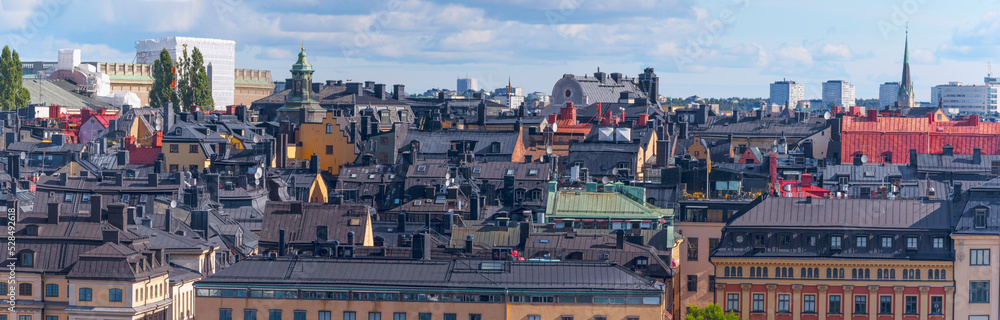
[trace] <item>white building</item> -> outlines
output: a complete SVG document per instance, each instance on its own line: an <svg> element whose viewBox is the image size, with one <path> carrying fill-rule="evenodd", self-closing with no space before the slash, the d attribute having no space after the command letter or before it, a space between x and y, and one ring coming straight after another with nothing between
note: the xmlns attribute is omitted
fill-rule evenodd
<svg viewBox="0 0 1000 320"><path fill-rule="evenodd" d="M535 92L528 94L527 99L534 100L535 102L535 107L540 109L545 107L545 106L549 105L550 101L550 96L543 92Z"/></svg>
<svg viewBox="0 0 1000 320"><path fill-rule="evenodd" d="M888 106L894 106L898 99L899 93L900 84L897 82L887 82L880 85L879 92L879 109L884 108Z"/></svg>
<svg viewBox="0 0 1000 320"><path fill-rule="evenodd" d="M460 95L468 91L479 92L478 83L478 79L472 78L465 78L463 79L457 79L457 91Z"/></svg>
<svg viewBox="0 0 1000 320"><path fill-rule="evenodd" d="M845 108L855 106L855 87L847 81L839 80L832 80L823 83L822 88L823 103L825 107L836 106L840 106Z"/></svg>
<svg viewBox="0 0 1000 320"><path fill-rule="evenodd" d="M769 100L771 105L788 106L794 108L798 106L798 102L804 100L804 84L798 83L794 81L778 81L770 85L770 95Z"/></svg>
<svg viewBox="0 0 1000 320"><path fill-rule="evenodd" d="M932 88L931 93L931 107L941 106L947 113L970 114L994 113L1000 111L997 100L997 89L1000 88L1000 84L996 83L992 83L983 85L965 85L960 82L950 82L946 85L939 85Z"/></svg>
<svg viewBox="0 0 1000 320"><path fill-rule="evenodd" d="M137 41L135 46L137 53L136 59L138 64L153 64L159 57L161 50L166 49L176 63L186 44L188 48L188 55L192 54L195 46L199 49L204 58L207 74L211 80L212 94L216 109L221 109L228 105L234 104L235 84L235 41L215 39L180 37L167 37L163 38L150 39Z"/></svg>

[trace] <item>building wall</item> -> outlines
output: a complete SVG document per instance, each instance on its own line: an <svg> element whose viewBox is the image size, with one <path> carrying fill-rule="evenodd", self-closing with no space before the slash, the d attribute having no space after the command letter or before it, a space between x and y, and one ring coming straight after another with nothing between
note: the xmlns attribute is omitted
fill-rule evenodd
<svg viewBox="0 0 1000 320"><path fill-rule="evenodd" d="M235 68L235 41L203 38L175 37L166 37L154 39L141 40L136 42L137 62L141 64L153 64L159 57L160 52L163 48L168 51L175 63L183 53L184 45L187 45L188 55L192 54L195 47L199 49L203 56L207 72L212 84L212 95L217 108L233 104L234 100Z"/></svg>
<svg viewBox="0 0 1000 320"><path fill-rule="evenodd" d="M100 133L106 129L96 118L92 118L80 127L79 134L79 143L87 143L89 142Z"/></svg>
<svg viewBox="0 0 1000 320"><path fill-rule="evenodd" d="M952 261L865 260L861 261L841 260L809 260L713 258L716 269L717 278L715 302L727 310L728 294L736 294L739 298L739 313L742 319L796 320L827 319L887 320L892 319L923 320L951 320L954 312L954 289ZM907 296L917 296L917 314L904 314L904 301ZM892 297L892 314L879 314L879 299L884 296ZM854 315L854 298L858 296L866 296L867 313ZM830 296L841 296L841 314L834 314L828 312ZM815 313L802 311L805 295L816 295ZM930 314L930 297L942 297L942 314ZM789 294L789 312L777 312L779 294ZM764 294L764 307L762 312L753 312L753 294ZM907 269L921 270L921 278L915 280L903 279L902 274ZM927 279L927 271L932 270L945 270L945 279ZM819 268L818 276L810 278L799 276L803 268ZM845 270L845 278L826 277L827 268ZM768 268L767 277L750 277L750 268ZM853 269L870 270L870 278L852 279ZM791 268L794 274L790 277L775 277L775 270L782 267ZM877 279L877 269L891 270L896 276L892 279ZM740 268L741 274L726 276L725 268Z"/></svg>
<svg viewBox="0 0 1000 320"><path fill-rule="evenodd" d="M898 99L900 84L897 82L889 82L880 85L879 94L879 107L882 108L895 105L895 104Z"/></svg>
<svg viewBox="0 0 1000 320"><path fill-rule="evenodd" d="M184 171L192 166L196 166L198 170L200 170L210 166L210 161L202 149L199 143L189 142L163 142L163 153L165 157L166 165L169 172L172 165L177 165L177 171ZM171 152L172 145L178 145L177 153ZM191 153L189 147L193 145L196 146L197 152Z"/></svg>
<svg viewBox="0 0 1000 320"><path fill-rule="evenodd" d="M710 259L713 248L710 247L711 239L721 239L721 229L726 225L722 223L700 222L676 222L675 227L687 239L681 246L680 255L680 266L678 274L680 286L675 289L680 292L680 318L686 317L688 306L704 307L715 302L715 286L708 280L715 275L715 268ZM697 260L692 260L688 251L692 238L697 238ZM698 277L696 291L688 291L687 281L690 276Z"/></svg>
<svg viewBox="0 0 1000 320"><path fill-rule="evenodd" d="M290 155L296 155L295 158L302 160L309 160L314 153L320 157L320 167L334 175L338 175L341 165L355 161L357 157L354 145L348 138L346 132L350 128L342 128L331 114L332 113L328 113L321 123L302 123L298 131L298 140L300 144L295 152L289 150ZM332 132L328 134L326 129L328 124L332 125ZM331 153L327 154L327 145L332 147Z"/></svg>
<svg viewBox="0 0 1000 320"><path fill-rule="evenodd" d="M961 235L952 235L956 253L955 270L955 319L970 319L970 316L989 316L989 319L999 319L998 308L1000 304L995 297L1000 297L1000 289L997 285L1000 281L1000 275L996 271L997 266L1000 265L1000 238L996 235L981 236ZM990 303L969 303L970 281L990 281ZM990 255L989 265L977 266L970 265L970 253L971 249L989 249Z"/></svg>
<svg viewBox="0 0 1000 320"><path fill-rule="evenodd" d="M195 318L195 308L194 304L195 300L193 281L188 281L188 282L172 284L171 289L171 297L173 301L168 313L170 320L189 320Z"/></svg>
<svg viewBox="0 0 1000 320"><path fill-rule="evenodd" d="M940 106L953 113L968 114L978 114L995 112L1000 111L1000 104L998 104L997 92L1000 85L995 84L987 85L964 85L958 82L953 82L946 85L939 85L932 88L931 95L931 106L934 107Z"/></svg>
<svg viewBox="0 0 1000 320"><path fill-rule="evenodd" d="M94 319L120 319L125 320L142 319L164 311L171 302L166 288L169 288L166 274L135 283L124 281L73 279L66 279L64 275L48 275L42 276L36 273L18 272L17 279L19 283L32 283L32 296L17 295L17 312L11 312L6 308L0 309L0 315L6 315L7 319L14 320L21 315L31 315L32 320L44 320L43 316L57 316L59 320ZM160 291L155 290L149 291L152 295L142 300L137 299L136 294L138 288L153 288L159 284ZM58 297L45 297L45 284L55 284L59 286ZM92 301L80 301L80 288L91 288ZM110 301L110 289L122 289L122 301ZM9 289L18 290L16 284ZM30 304L22 301L36 301ZM100 308L100 310L94 310L90 308Z"/></svg>
<svg viewBox="0 0 1000 320"><path fill-rule="evenodd" d="M268 96L274 92L275 86L269 70L235 69L234 105L250 105L255 101Z"/></svg>
<svg viewBox="0 0 1000 320"><path fill-rule="evenodd" d="M823 83L822 88L823 102L826 107L833 105L834 106L850 107L855 105L855 89L853 85L845 81L829 81Z"/></svg>
<svg viewBox="0 0 1000 320"><path fill-rule="evenodd" d="M798 102L804 100L804 84L796 83L793 81L781 81L770 84L770 95L769 100L770 104L783 106L787 105L795 109L798 105Z"/></svg>
<svg viewBox="0 0 1000 320"><path fill-rule="evenodd" d="M309 202L318 203L324 203L328 202L329 197L328 188L321 175L317 175L311 186L309 192Z"/></svg>

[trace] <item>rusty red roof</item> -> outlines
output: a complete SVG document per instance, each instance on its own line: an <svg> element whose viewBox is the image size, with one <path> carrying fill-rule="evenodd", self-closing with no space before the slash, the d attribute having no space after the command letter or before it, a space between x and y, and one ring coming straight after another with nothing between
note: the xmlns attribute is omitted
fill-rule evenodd
<svg viewBox="0 0 1000 320"><path fill-rule="evenodd" d="M966 119L954 121L936 121L931 117L919 118L883 117L872 118L865 116L844 116L842 120L842 132L841 161L847 163L852 162L855 155L862 154L868 156L868 162L875 163L887 162L887 156L891 156L891 163L909 163L909 149L915 149L917 153L938 154L942 153L942 148L947 145L954 147L954 154L972 154L974 148L980 148L983 155L993 155L1000 154L1000 123L979 122L978 116L972 116Z"/></svg>

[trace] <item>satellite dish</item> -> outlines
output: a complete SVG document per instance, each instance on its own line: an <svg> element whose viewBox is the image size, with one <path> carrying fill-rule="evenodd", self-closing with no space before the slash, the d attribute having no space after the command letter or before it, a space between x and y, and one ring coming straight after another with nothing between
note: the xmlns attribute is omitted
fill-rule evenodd
<svg viewBox="0 0 1000 320"><path fill-rule="evenodd" d="M552 123L552 130L553 132L557 132L558 127L557 124L558 123Z"/></svg>
<svg viewBox="0 0 1000 320"><path fill-rule="evenodd" d="M162 131L162 119L160 118L155 118L154 122L154 126L156 131Z"/></svg>
<svg viewBox="0 0 1000 320"><path fill-rule="evenodd" d="M171 200L170 205L171 208L176 208L177 206L177 201L175 200Z"/></svg>
<svg viewBox="0 0 1000 320"><path fill-rule="evenodd" d="M260 143L260 139L261 140L260 136L255 135L252 139L255 144Z"/></svg>
<svg viewBox="0 0 1000 320"><path fill-rule="evenodd" d="M868 158L867 155L861 155L860 159L862 163L866 163L868 162Z"/></svg>
<svg viewBox="0 0 1000 320"><path fill-rule="evenodd" d="M607 177L602 177L602 182L603 184L607 184L611 182L610 181Z"/></svg>
<svg viewBox="0 0 1000 320"><path fill-rule="evenodd" d="M551 146L547 146L546 149L546 155L551 155L553 151Z"/></svg>
<svg viewBox="0 0 1000 320"><path fill-rule="evenodd" d="M832 118L832 114L828 111L826 112L825 112L823 116L825 120L830 120Z"/></svg>
<svg viewBox="0 0 1000 320"><path fill-rule="evenodd" d="M263 175L263 169L261 166L259 169L258 167L256 171L255 169L255 173L254 175L255 179L261 179Z"/></svg>
<svg viewBox="0 0 1000 320"><path fill-rule="evenodd" d="M20 155L20 159L22 160L26 160L27 156L26 152L21 152Z"/></svg>

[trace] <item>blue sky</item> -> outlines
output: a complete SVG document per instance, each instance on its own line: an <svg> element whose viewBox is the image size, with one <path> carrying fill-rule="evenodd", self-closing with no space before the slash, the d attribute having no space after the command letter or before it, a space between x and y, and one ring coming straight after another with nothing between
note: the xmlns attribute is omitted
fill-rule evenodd
<svg viewBox="0 0 1000 320"><path fill-rule="evenodd" d="M215 0L0 0L0 41L19 51L22 60L55 60L58 48L81 48L84 61L132 62L135 40L167 36L186 36L228 39L237 41L237 68L271 69L276 80L285 78L303 39L316 72L314 79L370 80L389 84L404 83L409 93L434 88L454 88L456 77L476 77L485 89L506 86L508 75L515 86L548 93L563 73L588 74L600 69L635 76L648 66L654 67L661 80L661 93L668 96L767 97L769 83L786 78L806 83L806 97L819 98L822 81L839 78L856 84L858 98L877 98L879 83L900 80L905 24L909 22L911 67L916 96L921 101L929 101L930 87L952 81L981 83L991 59L996 60L1000 74L1000 51L1000 2L980 0L954 1L904 0L859 1L717 0L485 0L452 2L432 0L298 0L274 1Z"/></svg>

